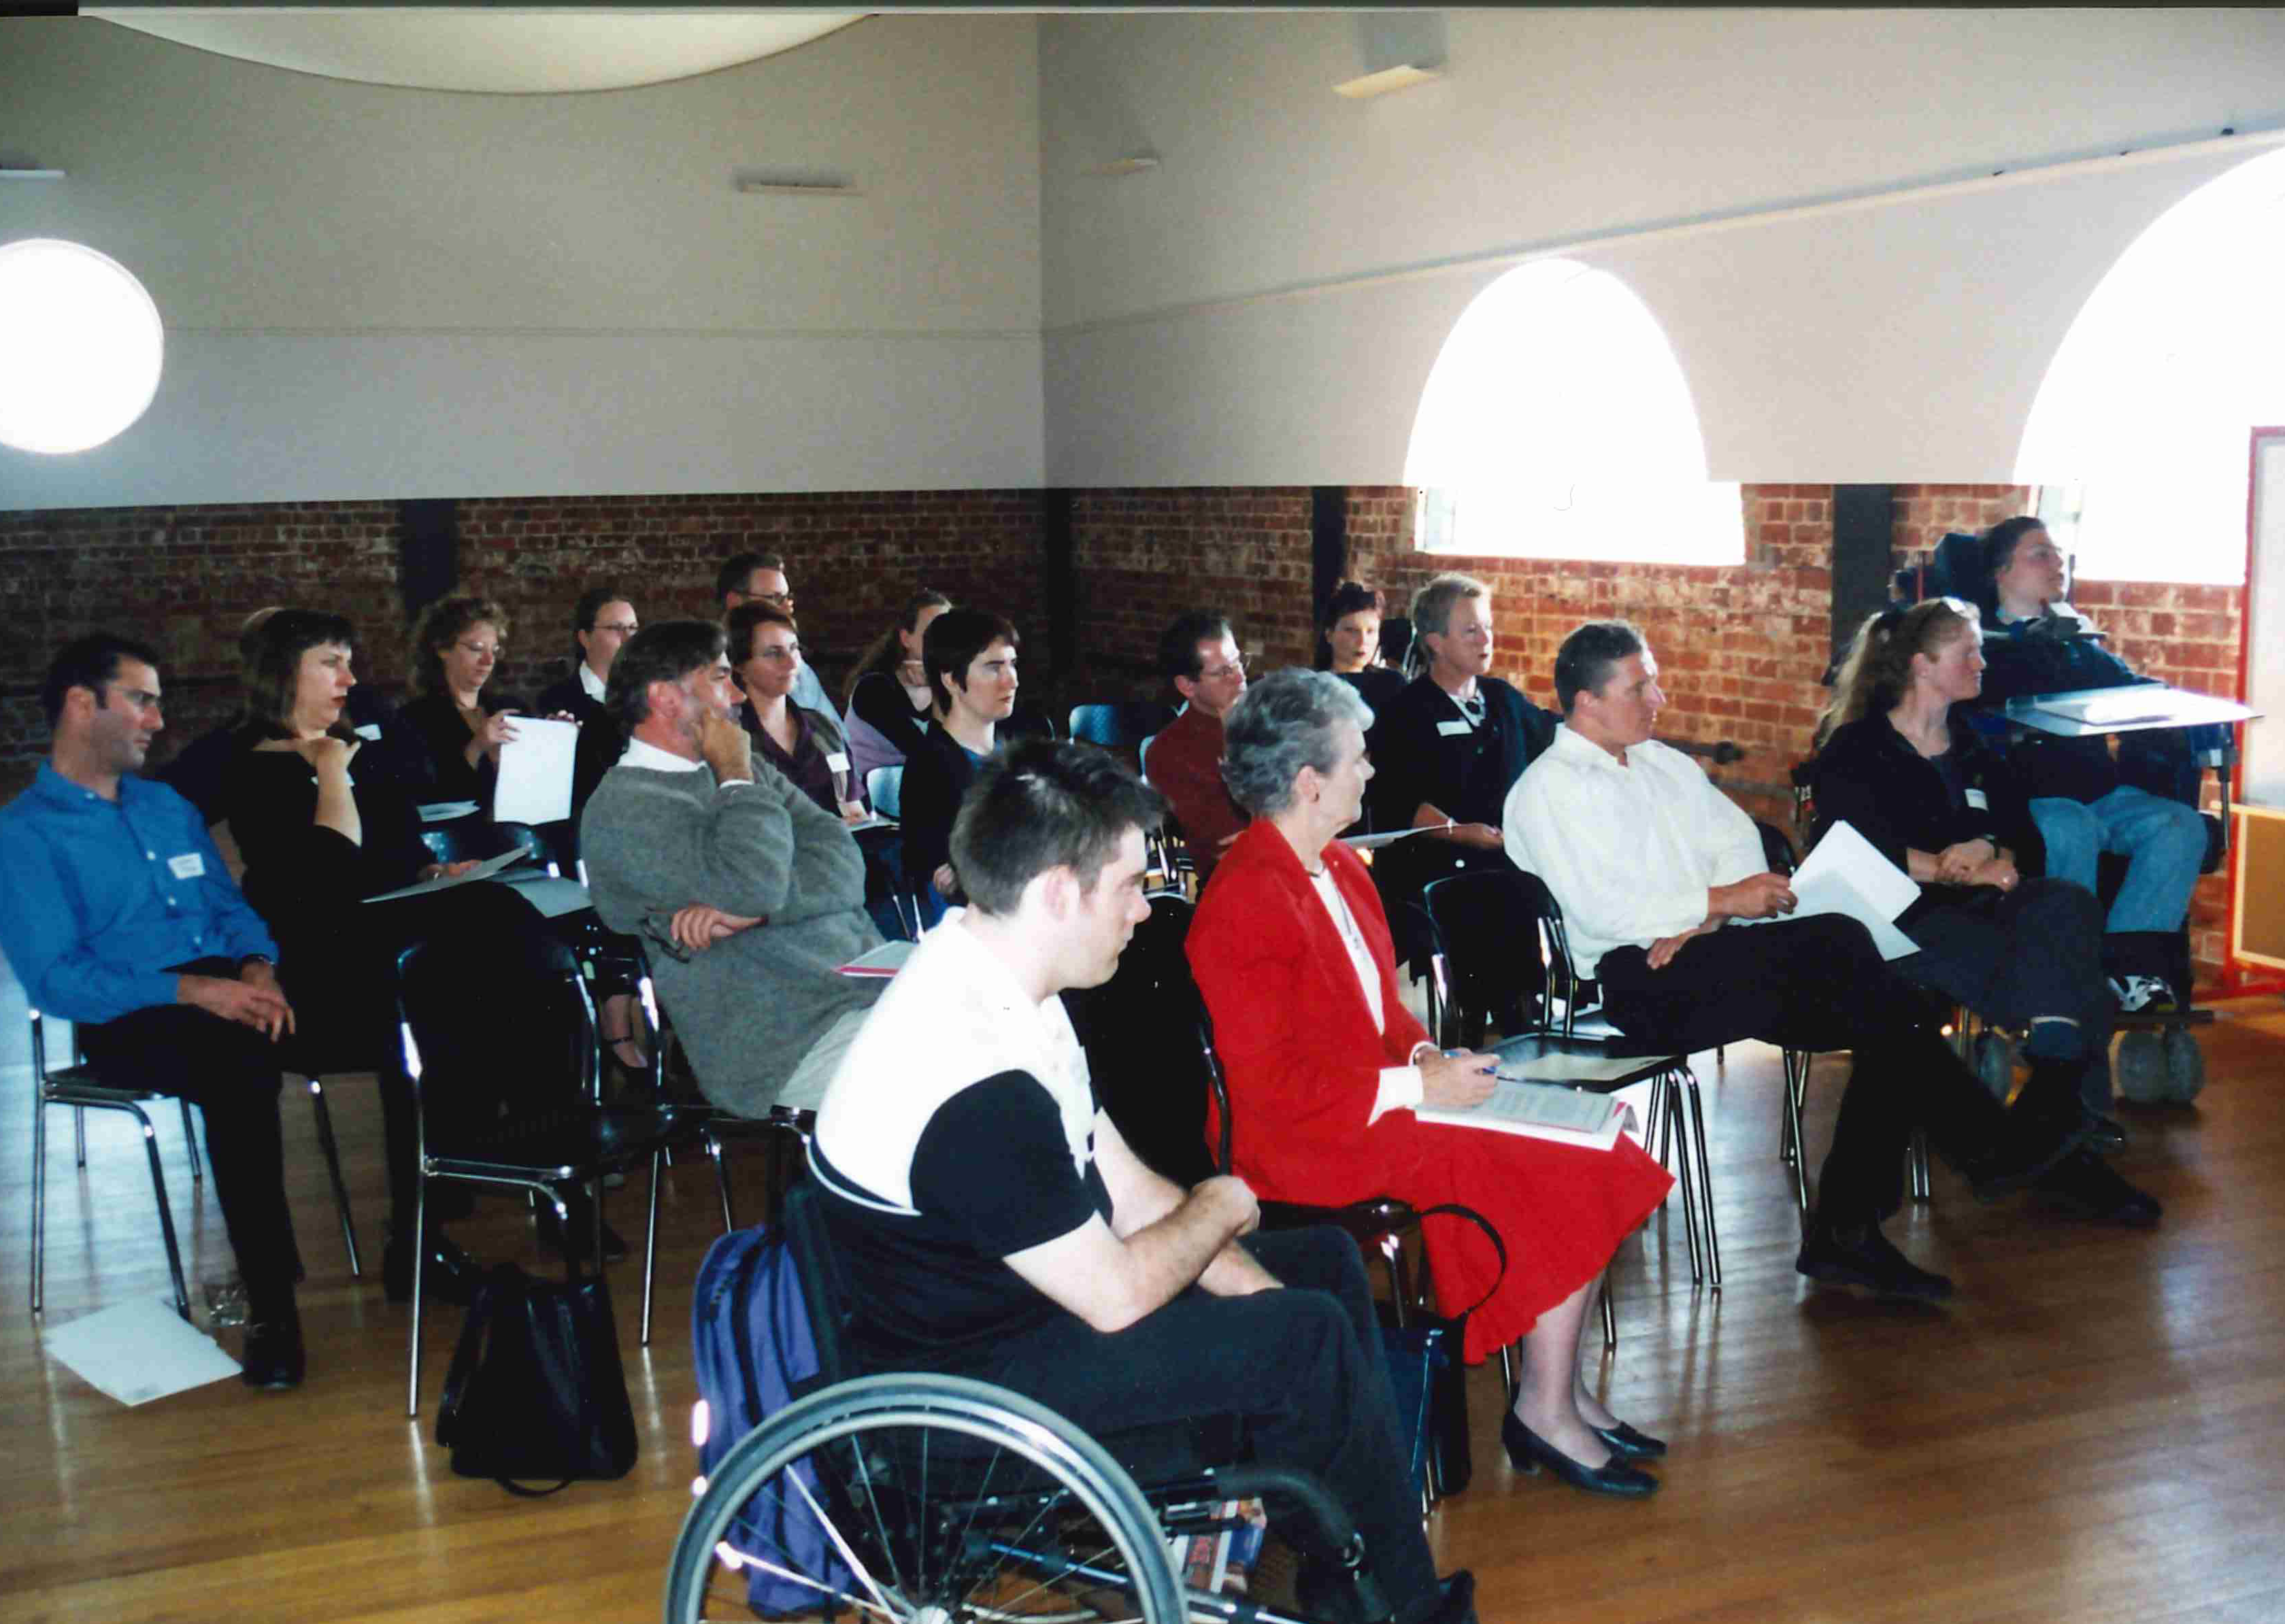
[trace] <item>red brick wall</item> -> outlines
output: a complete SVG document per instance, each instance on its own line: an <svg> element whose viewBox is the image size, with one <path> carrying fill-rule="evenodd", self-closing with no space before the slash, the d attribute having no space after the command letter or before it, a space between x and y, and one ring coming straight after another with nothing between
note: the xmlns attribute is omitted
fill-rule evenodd
<svg viewBox="0 0 2285 1624"><path fill-rule="evenodd" d="M741 550L779 551L789 558L804 635L830 686L920 584L1001 610L1028 632L1040 624L1039 494L1029 491L941 492L471 500L459 505L461 583L500 599L514 634L499 679L503 692L528 696L562 671L570 604L593 579L623 584L645 619L713 613L712 580L720 560ZM0 658L0 798L27 782L47 747L35 691L47 661L64 640L93 629L119 629L154 642L162 653L169 726L153 755L154 765L236 709L236 627L251 609L280 601L339 608L358 624L360 677L401 694L408 674L399 580L399 525L394 503L0 512L0 603L13 633Z"/></svg>

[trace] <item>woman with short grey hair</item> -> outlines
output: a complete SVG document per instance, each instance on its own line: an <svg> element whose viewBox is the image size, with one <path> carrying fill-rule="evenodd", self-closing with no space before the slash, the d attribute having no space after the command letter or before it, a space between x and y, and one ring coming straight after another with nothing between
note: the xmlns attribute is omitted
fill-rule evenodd
<svg viewBox="0 0 2285 1624"><path fill-rule="evenodd" d="M1232 1171L1264 1198L1331 1206L1384 1194L1425 1209L1457 1201L1482 1212L1508 1243L1506 1268L1472 1226L1433 1216L1422 1226L1444 1312L1469 1311L1464 1356L1472 1363L1511 1342L1521 1348L1520 1379L1502 1440L1519 1469L1550 1468L1567 1483L1595 1493L1640 1496L1657 1486L1637 1463L1666 1446L1616 1419L1582 1384L1579 1353L1603 1273L1617 1243L1661 1203L1673 1181L1630 1139L1602 1150L1418 1119L1416 1107L1467 1107L1491 1093L1491 1057L1441 1052L1402 1001L1386 914L1363 862L1338 836L1356 819L1372 769L1362 740L1370 710L1331 674L1286 669L1256 682L1225 716L1222 774L1233 797L1253 814L1206 886L1185 944L1228 1076Z"/></svg>

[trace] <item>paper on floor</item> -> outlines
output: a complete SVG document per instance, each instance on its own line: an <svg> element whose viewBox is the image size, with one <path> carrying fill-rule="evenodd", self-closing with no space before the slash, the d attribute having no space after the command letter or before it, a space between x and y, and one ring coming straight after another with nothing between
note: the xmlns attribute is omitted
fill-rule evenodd
<svg viewBox="0 0 2285 1624"><path fill-rule="evenodd" d="M45 1352L109 1397L133 1407L239 1374L239 1366L208 1337L179 1317L168 1298L126 1302L43 1330L42 1345Z"/></svg>

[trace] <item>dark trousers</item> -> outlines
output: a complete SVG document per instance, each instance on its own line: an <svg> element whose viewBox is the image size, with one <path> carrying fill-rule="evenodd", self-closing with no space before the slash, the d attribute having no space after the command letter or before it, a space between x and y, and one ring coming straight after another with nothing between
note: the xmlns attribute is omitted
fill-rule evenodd
<svg viewBox="0 0 2285 1624"><path fill-rule="evenodd" d="M1070 1315L1003 1345L985 1367L964 1371L1034 1398L1095 1434L1165 1426L1171 1433L1202 1417L1236 1415L1245 1425L1255 1461L1307 1470L1320 1477L1363 1534L1372 1567L1400 1620L1417 1619L1435 1603L1436 1575L1401 1447L1379 1332L1357 1246L1340 1230L1322 1228L1256 1235L1244 1243L1287 1289L1225 1298L1194 1287L1126 1330L1103 1335Z"/></svg>
<svg viewBox="0 0 2285 1624"><path fill-rule="evenodd" d="M277 1052L265 1035L189 1005L148 1007L100 1025L82 1025L77 1034L87 1058L106 1086L152 1089L196 1103L204 1117L206 1148L216 1194L255 1319L274 1318L291 1307L298 1259L284 1189L279 1104L280 1078ZM227 964L212 973L228 974Z"/></svg>
<svg viewBox="0 0 2285 1624"><path fill-rule="evenodd" d="M1897 922L1921 950L1896 962L1898 972L1913 983L1936 990L1994 1024L2030 1032L2025 1052L2037 1059L2085 1063L2078 1072L2085 1103L2098 1110L2108 1104L2109 1082L2105 1057L2116 1008L2103 973L2104 914L2099 900L2081 885L2060 880L2032 877L2006 893L1989 887L1933 886ZM2073 1026L2041 1021L2047 1016L2065 1017Z"/></svg>
<svg viewBox="0 0 2285 1624"><path fill-rule="evenodd" d="M2006 1113L1943 1039L1925 996L1883 961L1865 928L1846 917L1823 915L1749 926L1735 924L1693 938L1661 969L1650 969L1645 950L1628 946L1606 953L1598 967L1606 1016L1631 1038L1684 1053L1749 1038L1809 1051L1853 1050L1854 1063L1818 1186L1818 1216L1841 1228L1885 1218L1903 1203L1903 1157L1915 1126L1954 1165L1968 1169L1990 1155L2006 1131Z"/></svg>

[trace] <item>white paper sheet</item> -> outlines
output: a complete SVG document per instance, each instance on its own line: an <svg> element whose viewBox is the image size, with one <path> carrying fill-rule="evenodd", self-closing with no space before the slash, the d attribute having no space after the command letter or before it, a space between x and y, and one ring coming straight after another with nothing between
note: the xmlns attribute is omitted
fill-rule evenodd
<svg viewBox="0 0 2285 1624"><path fill-rule="evenodd" d="M518 716L513 723L516 736L501 746L492 814L496 821L540 825L561 821L569 817L573 765L580 728L573 722Z"/></svg>
<svg viewBox="0 0 2285 1624"><path fill-rule="evenodd" d="M520 847L478 863L472 868L459 875L443 876L364 899L367 904L428 893L477 881L487 879L528 857L530 853Z"/></svg>
<svg viewBox="0 0 2285 1624"><path fill-rule="evenodd" d="M179 1317L168 1298L126 1302L42 1330L43 1349L106 1395L132 1407L237 1375L240 1367L209 1338Z"/></svg>
<svg viewBox="0 0 2285 1624"><path fill-rule="evenodd" d="M1917 945L1890 922L1920 898L1920 885L1844 820L1828 829L1790 882L1798 904L1793 914L1776 917L1797 919L1827 914L1841 914L1865 924L1885 960L1894 961L1919 951ZM1774 922L1770 920L1736 922L1747 924Z"/></svg>
<svg viewBox="0 0 2285 1624"><path fill-rule="evenodd" d="M1377 849L1410 836L1426 832L1419 828L1343 837L1342 843L1359 851Z"/></svg>

